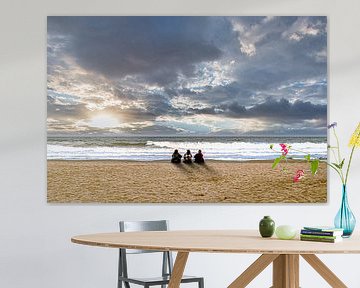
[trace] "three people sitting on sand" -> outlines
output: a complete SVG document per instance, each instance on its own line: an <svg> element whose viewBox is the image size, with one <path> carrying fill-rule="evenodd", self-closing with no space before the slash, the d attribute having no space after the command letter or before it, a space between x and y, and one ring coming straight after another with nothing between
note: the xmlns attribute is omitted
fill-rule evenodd
<svg viewBox="0 0 360 288"><path fill-rule="evenodd" d="M181 163L181 161L182 155L179 153L177 149L175 149L173 155L172 153L171 163L177 163L175 164ZM201 150L198 150L198 152L194 157L194 163L201 164L203 164L205 161ZM192 155L189 149L187 151L184 155L183 163L187 164L191 164L192 162Z"/></svg>

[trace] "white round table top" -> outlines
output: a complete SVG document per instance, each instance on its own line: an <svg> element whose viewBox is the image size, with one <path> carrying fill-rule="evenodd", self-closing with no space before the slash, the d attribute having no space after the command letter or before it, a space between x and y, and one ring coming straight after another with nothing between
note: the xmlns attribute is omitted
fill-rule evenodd
<svg viewBox="0 0 360 288"><path fill-rule="evenodd" d="M71 240L75 243L93 246L119 248L148 250L171 251L196 252L230 253L273 254L321 254L360 253L360 239L359 235L355 235L340 242L336 243L329 243L300 241L298 237L292 240L282 240L275 238L262 238L257 230L194 230L180 231L132 232L103 233L75 236Z"/></svg>

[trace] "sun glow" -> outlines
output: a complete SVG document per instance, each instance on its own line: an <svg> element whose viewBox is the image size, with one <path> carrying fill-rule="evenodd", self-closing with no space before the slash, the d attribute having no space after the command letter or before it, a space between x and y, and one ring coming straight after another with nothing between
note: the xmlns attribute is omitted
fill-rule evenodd
<svg viewBox="0 0 360 288"><path fill-rule="evenodd" d="M98 128L115 128L119 126L120 124L118 120L114 117L110 115L106 114L99 114L101 115L94 116L88 123L90 126Z"/></svg>

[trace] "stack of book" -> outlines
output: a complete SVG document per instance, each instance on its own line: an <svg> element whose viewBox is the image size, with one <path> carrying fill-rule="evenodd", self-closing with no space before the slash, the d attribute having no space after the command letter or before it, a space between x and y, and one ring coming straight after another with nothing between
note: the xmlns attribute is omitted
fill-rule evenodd
<svg viewBox="0 0 360 288"><path fill-rule="evenodd" d="M339 228L329 227L304 227L301 231L300 235L300 239L303 241L311 241L322 242L335 243L341 241L342 241L343 229Z"/></svg>

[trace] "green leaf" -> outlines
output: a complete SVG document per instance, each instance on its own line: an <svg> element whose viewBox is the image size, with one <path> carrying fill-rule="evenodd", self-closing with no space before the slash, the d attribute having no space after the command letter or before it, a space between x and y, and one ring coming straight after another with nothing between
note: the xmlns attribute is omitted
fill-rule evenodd
<svg viewBox="0 0 360 288"><path fill-rule="evenodd" d="M333 164L336 168L341 169L341 166L338 164L334 162L330 164Z"/></svg>
<svg viewBox="0 0 360 288"><path fill-rule="evenodd" d="M270 149L273 149L274 145L275 144L270 144Z"/></svg>
<svg viewBox="0 0 360 288"><path fill-rule="evenodd" d="M339 169L342 169L345 161L345 159L343 159L339 165Z"/></svg>
<svg viewBox="0 0 360 288"><path fill-rule="evenodd" d="M318 159L314 159L316 160L311 161L311 172L314 176L317 172L319 164L319 160Z"/></svg>
<svg viewBox="0 0 360 288"><path fill-rule="evenodd" d="M272 169L276 168L276 167L282 159L281 155L280 157L276 158L273 163L272 168Z"/></svg>
<svg viewBox="0 0 360 288"><path fill-rule="evenodd" d="M308 155L304 156L305 160L310 161L311 159L311 157L309 153Z"/></svg>

